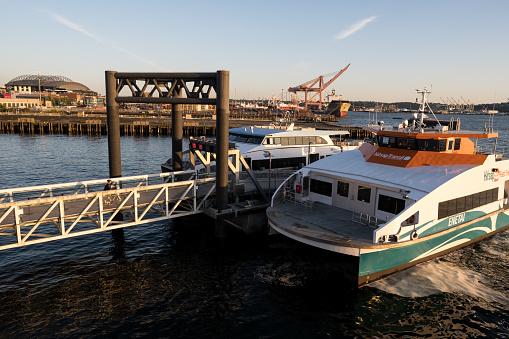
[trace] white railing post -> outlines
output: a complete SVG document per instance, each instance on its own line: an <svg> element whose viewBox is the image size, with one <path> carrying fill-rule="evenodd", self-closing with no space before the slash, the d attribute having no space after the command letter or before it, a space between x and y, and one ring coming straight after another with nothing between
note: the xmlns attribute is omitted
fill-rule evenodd
<svg viewBox="0 0 509 339"><path fill-rule="evenodd" d="M21 228L20 230L21 217L23 213L23 209L21 207L15 206L14 210L15 218L15 232L18 244L21 244Z"/></svg>
<svg viewBox="0 0 509 339"><path fill-rule="evenodd" d="M65 213L64 204L64 200L61 200L59 204L59 211L60 217L59 215L60 221L60 231L61 235L64 235L65 233Z"/></svg>

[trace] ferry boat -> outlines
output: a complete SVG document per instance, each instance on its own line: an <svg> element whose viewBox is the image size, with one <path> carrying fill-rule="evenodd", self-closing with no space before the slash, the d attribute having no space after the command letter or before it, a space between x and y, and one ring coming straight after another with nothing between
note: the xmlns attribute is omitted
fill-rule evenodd
<svg viewBox="0 0 509 339"><path fill-rule="evenodd" d="M297 171L278 188L266 213L271 230L305 244L345 255L355 264L355 279L360 286L364 284L479 241L509 227L509 214L507 200L509 189L509 160L496 152L497 133L493 132L492 127L479 132L459 130L459 118L455 124L445 125L437 122L434 126L425 126L423 116L429 91L418 91L422 96L419 119L404 122L392 128L381 123L366 128L374 133L373 141L362 145L356 150L336 155L313 163ZM483 152L480 146L481 141L491 146L491 151Z"/></svg>
<svg viewBox="0 0 509 339"><path fill-rule="evenodd" d="M296 128L292 122L287 126L280 122L276 125L258 126L233 128L229 130L229 137L230 147L238 149L252 170L284 168L298 168L328 156L357 148L362 141L347 141L345 138L350 132L335 130L317 130L313 128ZM161 167L163 172L171 172L171 159L168 159ZM200 144L190 139L190 149L197 148ZM204 171L204 165L197 163L196 167L198 171ZM191 169L191 165L188 161L184 161L184 169Z"/></svg>

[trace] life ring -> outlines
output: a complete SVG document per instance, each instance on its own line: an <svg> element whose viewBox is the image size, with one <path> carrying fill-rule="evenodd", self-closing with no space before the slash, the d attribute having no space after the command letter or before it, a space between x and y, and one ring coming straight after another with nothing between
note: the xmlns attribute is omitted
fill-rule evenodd
<svg viewBox="0 0 509 339"><path fill-rule="evenodd" d="M411 240L414 240L418 238L418 233L414 230L410 235Z"/></svg>

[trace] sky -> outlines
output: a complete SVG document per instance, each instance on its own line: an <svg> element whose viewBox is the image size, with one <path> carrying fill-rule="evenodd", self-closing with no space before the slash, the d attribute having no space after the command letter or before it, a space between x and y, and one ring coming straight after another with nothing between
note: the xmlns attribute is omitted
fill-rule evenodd
<svg viewBox="0 0 509 339"><path fill-rule="evenodd" d="M214 72L218 70L230 70L230 99L261 99L279 95L290 87L297 86L320 76L338 72L350 64L349 68L325 90L330 93L332 89L349 100L384 102L413 101L417 98L416 89L431 89L430 102L442 102L441 98L463 99L476 104L509 101L509 19L509 0L496 0L362 1L324 0L314 1L287 0L181 1L166 0L136 1L52 1L0 1L0 29L2 33L0 55L0 86L20 75L33 74L65 76L105 95L105 70L124 72Z"/></svg>

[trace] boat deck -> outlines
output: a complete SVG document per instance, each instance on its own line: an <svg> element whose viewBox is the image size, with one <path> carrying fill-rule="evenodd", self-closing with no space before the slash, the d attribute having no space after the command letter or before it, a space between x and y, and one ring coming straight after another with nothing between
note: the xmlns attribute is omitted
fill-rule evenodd
<svg viewBox="0 0 509 339"><path fill-rule="evenodd" d="M305 207L298 203L287 201L268 208L267 212L270 222L280 229L299 237L331 245L353 247L371 247L375 245L372 241L375 227L353 221L352 212L347 210L315 202L312 207Z"/></svg>

